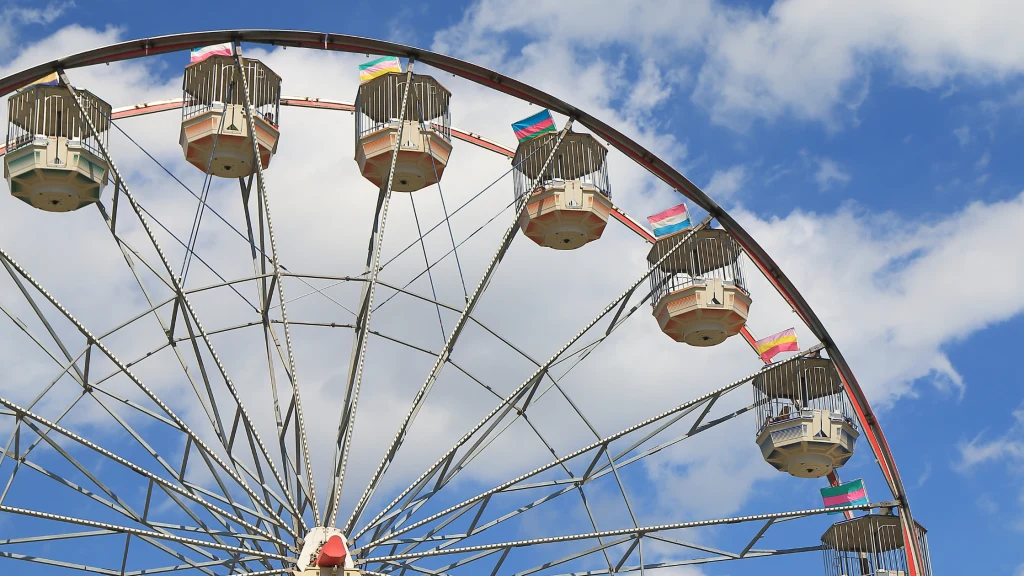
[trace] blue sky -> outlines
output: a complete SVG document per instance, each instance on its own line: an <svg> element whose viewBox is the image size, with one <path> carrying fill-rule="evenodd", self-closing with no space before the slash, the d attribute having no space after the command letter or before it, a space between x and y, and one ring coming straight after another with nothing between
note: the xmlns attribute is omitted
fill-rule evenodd
<svg viewBox="0 0 1024 576"><path fill-rule="evenodd" d="M798 283L852 361L878 412L910 495L917 520L929 528L932 558L938 572L1024 575L1024 394L1015 355L1024 332L1024 268L1019 247L1024 239L1024 170L1016 157L1024 141L1024 43L1008 25L1024 15L1015 3L868 2L854 10L802 0L739 3L702 0L663 10L654 2L625 7L615 3L461 1L382 6L374 2L303 4L299 11L277 2L210 3L202 13L170 3L100 2L9 4L0 11L4 75L28 64L23 47L64 54L54 39L69 38L76 51L98 43L216 27L319 30L380 38L444 51L530 82L611 122L670 160L747 225ZM757 481L746 484L734 511L814 506L818 485ZM637 219L669 205L670 192L651 184L620 202ZM175 85L181 60L170 55L148 69L153 84ZM789 326L793 316L777 306L753 328L763 335ZM764 570L818 569L818 555L764 565ZM874 475L874 493L884 491L863 446L851 473ZM476 110L462 117L496 127L507 121ZM758 568L751 566L709 567L705 574L732 574ZM512 134L466 127L506 143ZM678 486L702 485L687 472ZM132 103L107 96L114 106ZM345 100L351 95L315 94Z"/></svg>

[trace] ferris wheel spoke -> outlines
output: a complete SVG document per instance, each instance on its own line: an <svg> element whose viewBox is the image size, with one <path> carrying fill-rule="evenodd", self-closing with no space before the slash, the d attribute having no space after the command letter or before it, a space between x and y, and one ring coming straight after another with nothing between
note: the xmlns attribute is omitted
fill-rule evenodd
<svg viewBox="0 0 1024 576"><path fill-rule="evenodd" d="M466 324L482 294L488 285L499 263L504 257L517 234L519 217L525 208L525 204L517 210L516 218L506 231L498 248L473 292L423 384L417 392L396 434L355 506L351 515L344 525L343 532L347 534L351 532L376 488L383 474L393 460L404 440L410 426L418 413ZM543 163L541 175L556 155L558 145L572 127L573 122L571 118L559 133L555 145ZM440 466L447 454L432 467ZM492 414L500 409L501 404ZM398 499L404 498L405 492Z"/></svg>
<svg viewBox="0 0 1024 576"><path fill-rule="evenodd" d="M639 572L643 573L644 570L654 570L686 566L692 566L738 560L743 558L736 558L732 555L717 555L681 560L672 560L648 563L641 562L637 565L625 565L617 568L612 572L605 570L598 570L576 571L569 573L555 574L551 576L600 576L608 574L617 574ZM759 558L821 551L821 545L794 548L753 551L744 558Z"/></svg>
<svg viewBox="0 0 1024 576"><path fill-rule="evenodd" d="M59 444L48 437L36 424L119 464L160 487L189 515L205 530L209 529L195 513L174 495L183 497L203 507L227 529L231 529L225 519L244 527L253 534L261 536L280 546L286 546L283 541L267 532L248 522L241 517L213 504L185 488L181 477L172 468L171 473L177 477L180 483L175 483L153 473L130 461L109 451L54 422L50 421L1 397L0 404L11 410L42 439L46 441L53 449L74 465L97 486L102 487L102 483L87 470L82 468ZM37 465L33 465L33 468L88 496L84 489ZM119 512L130 512L124 503L115 496L108 493L116 502L100 502ZM24 460L26 454L18 454L19 459Z"/></svg>
<svg viewBox="0 0 1024 576"><path fill-rule="evenodd" d="M122 576L121 572L117 570L97 567L78 563L74 563L41 557L36 555L30 555L0 550L0 558L23 561L35 564L60 568L82 572L101 574L107 576Z"/></svg>
<svg viewBox="0 0 1024 576"><path fill-rule="evenodd" d="M380 258L398 156L401 146L397 144L392 152L386 183L380 190L368 247L366 265L363 275L369 281L363 284L358 310L344 398L335 444L333 481L323 522L323 526L332 526L336 523L353 431L366 351L367 333L374 308L373 304L380 267ZM402 91L401 109L398 120L398 130L395 141L401 145L409 99L409 88L412 83L414 61L410 60L405 71L405 85Z"/></svg>
<svg viewBox="0 0 1024 576"><path fill-rule="evenodd" d="M498 417L464 455L460 464L453 472L457 472L468 458L472 457L486 440L488 436L514 407L517 402L525 397L524 407L529 403L538 386L552 365L556 361L606 315L617 306L651 275L656 267L683 244L679 243L673 247L663 257L636 280L618 297L611 302L608 306L556 352L553 356L536 370L534 374L513 391L496 407L477 424L412 484L402 492L372 520L353 537L358 538L368 530L376 525L384 515L400 502L412 491L422 489L423 483L435 474L440 467L468 442L496 416ZM687 234L692 235L709 224L712 217L708 216ZM479 296L479 285L473 299L467 307L467 312ZM378 468L378 473L390 460L385 459ZM457 326L452 336L456 336L461 324ZM360 512L361 508L357 506L354 516ZM558 150L557 141L551 150ZM436 364L435 369L431 371L432 376L437 373ZM459 319L464 323L466 313ZM481 285L489 277L486 273ZM564 136L569 126L560 133ZM514 223L510 232L518 225ZM418 396L417 399L421 404L422 398ZM408 527L399 532L409 531ZM523 408L519 408L517 412L522 412ZM378 478L380 474L375 474L374 478ZM368 491L375 484L371 483ZM546 162L551 160L550 154ZM401 434L395 439L400 440ZM447 352L448 346L443 352ZM428 380L428 384L433 380ZM418 405L414 403L414 408Z"/></svg>
<svg viewBox="0 0 1024 576"><path fill-rule="evenodd" d="M472 563L494 555L503 550L487 550L477 554L461 559L441 567L433 569L418 566L408 561L398 562L387 562L386 564L397 568L401 568L403 572L407 570L432 576L448 576L447 571Z"/></svg>
<svg viewBox="0 0 1024 576"><path fill-rule="evenodd" d="M258 196L261 203L261 246L262 244L263 218L266 222L266 235L269 240L273 270L272 284L276 284L282 325L284 333L288 372L291 388L291 404L295 413L295 429L297 434L300 453L295 455L295 459L301 462L305 469L307 484L313 497L308 499L312 509L314 522L320 517L319 513L310 455L308 445L295 359L288 322L282 273L272 221L269 196L265 180L259 145L254 135L251 140ZM256 131L247 77L242 67L240 56L240 47L237 43L234 57L235 69L242 88L245 118L248 124L249 134L255 135ZM290 495L287 482L282 480L272 462L268 461L293 510L297 508ZM269 291L263 295L264 303L262 318L267 319L267 309L271 299ZM304 531L307 527L300 512L296 519ZM281 441L282 459L287 460L285 444ZM273 331L269 324L265 322L265 329L269 328ZM251 190L251 177L247 188ZM269 371L273 373L272 363ZM301 489L297 491L301 496Z"/></svg>
<svg viewBox="0 0 1024 576"><path fill-rule="evenodd" d="M407 502L401 509L385 516L375 531L372 540L377 540L381 534L393 525L399 526L414 513L435 492L443 485L442 480L449 481L450 477L444 479L444 473L451 462L446 462L444 470L433 490L424 496L417 499L418 491L412 493ZM587 481L599 478L609 472L611 468L607 464L603 466L591 477L591 473L601 457L607 448L607 444L602 444L582 478L571 478L567 480L557 480L544 482L532 485L510 486L506 491L511 491L541 487L546 487ZM618 458L620 458L687 415L696 405L681 412L653 432L648 435L623 452ZM506 520L527 509L532 508L557 496L572 490L572 486L549 497L545 497L533 503L514 513L510 514L490 523L485 527L489 527ZM691 429L691 433L649 451L641 456L629 459L623 464L630 464L644 456L652 454L693 434L695 429ZM751 408L749 407L743 410L716 421L710 425L700 428L701 431L725 420L736 416ZM557 380L552 379L552 383L537 397L542 396L553 387L557 386ZM474 454L478 454L498 436L493 436ZM580 416L592 431L596 432L580 411L576 409ZM571 405L576 406L559 386L559 390ZM405 512L404 519L394 519ZM508 422L503 430L510 426L514 420ZM476 533L471 528L468 533ZM713 395L712 401L718 397ZM456 472L461 468L457 468L452 472ZM613 459L610 463L615 464Z"/></svg>
<svg viewBox="0 0 1024 576"><path fill-rule="evenodd" d="M451 218L494 186L499 182L512 173L515 168L543 149L538 147L525 156L520 162L514 164L505 172L467 200L450 214L446 213L445 218L419 236L423 239L443 224L447 223L453 247L432 263L428 263L427 267L403 285L403 289L408 287L438 264L449 256L454 254L458 261L457 250L498 218L507 210L515 205L516 199L505 205L495 214L485 221L476 229L459 242L455 243L450 224ZM419 239L413 241L403 249L393 256L381 266L381 271L421 241ZM376 307L381 308L397 295L392 295ZM457 263L461 277L461 263ZM438 180L438 188L440 194L440 180ZM444 202L442 194L441 198L442 206ZM467 303L470 297L466 296Z"/></svg>
<svg viewBox="0 0 1024 576"><path fill-rule="evenodd" d="M303 452L301 448L303 437L295 426L294 437L297 446L295 459L290 455L286 443L288 423L282 419L280 392L278 386L271 342L290 381L295 382L281 346L278 336L268 312L272 298L271 293L272 288L267 286L267 260L257 254L257 250L249 204L254 176L250 176L247 182L243 178L239 178L240 190L254 273L262 278L256 285L260 308L263 312L261 316L268 372L279 450L282 456L287 481L289 472L294 483L297 496L302 499L300 503L299 516L303 515L307 503L316 503L315 493L304 485L300 468L304 460L298 459ZM259 254L265 254L264 207L261 203L258 208L259 240ZM272 277L271 283L281 281L281 269L279 266ZM282 324L285 303L282 299ZM314 520L318 516L314 507ZM291 391L297 390L293 384Z"/></svg>
<svg viewBox="0 0 1024 576"><path fill-rule="evenodd" d="M151 568L146 568L141 570L117 572L118 576L147 576L153 574L160 574L191 570L201 568L209 568L223 566L229 566L229 571L232 564L243 564L258 561L264 561L261 557L249 556L247 557L234 557L230 559L220 559L212 560L190 564L184 564ZM283 573L287 571L278 569L277 573Z"/></svg>
<svg viewBox="0 0 1024 576"><path fill-rule="evenodd" d="M186 377L189 381L214 431L223 446L225 445L223 424L202 355L200 354L194 331L187 317L183 317L189 333L189 338L181 338L181 342L187 339L192 346L205 388L205 396L202 392L178 346L171 346ZM141 255L133 249L130 255L126 249L130 247L115 233L114 237L137 284L149 304L153 314L164 333L170 335L169 340L173 339L173 332L179 301L177 297L171 299L174 305L170 322L166 322L159 312L160 306L154 306L153 301L135 267L132 254L141 259ZM101 203L98 204L100 211L113 235L114 232L114 220L108 216ZM237 467L237 462L229 449L227 449L228 456ZM171 344L170 341L158 348L158 351ZM132 433L133 437L140 441L138 435ZM121 370L117 370L111 376L119 374ZM210 472L216 475L216 471L212 467ZM173 284L169 284L170 289L174 289Z"/></svg>
<svg viewBox="0 0 1024 576"><path fill-rule="evenodd" d="M147 521L144 514L140 516L124 501L118 497L115 493L79 462L55 442L47 438L48 444L67 461L71 463L78 471L84 475L103 492L116 502L112 509L121 513L130 520L163 534L170 534L168 530L155 527ZM154 546L183 560L188 561L185 557L170 549L160 542L149 542ZM212 558L212 554L187 542L184 546L191 549L200 554ZM29 423L28 425L38 434L42 434L33 424ZM128 546L126 541L125 555L127 555ZM58 475L50 473L46 475L53 477ZM148 510L149 497L145 508ZM106 501L111 505L115 502ZM66 480L64 483L70 485Z"/></svg>
<svg viewBox="0 0 1024 576"><path fill-rule="evenodd" d="M423 543L431 541L432 537L447 526L472 509L472 507L465 507L443 522L432 528L421 538L415 539L408 543L412 544L401 552L408 553ZM528 417L522 414L522 417L534 434L543 444L549 453L559 461L559 465L569 477L575 477L565 460L560 459L552 446ZM576 484L575 489L581 499L589 520L594 530L599 531L598 525L581 486ZM490 499L490 495L480 502L477 512L466 533L474 533L474 528L479 521L486 506ZM449 359L450 363L501 400L500 395L478 379L456 365ZM452 545L463 539L460 535L456 537L442 537L444 541L441 547ZM436 493L440 488L445 476L443 470L430 494ZM398 521L393 525L398 526L419 508L414 505L406 514L405 518ZM606 561L611 568L611 561L605 552ZM424 503L429 496L419 501ZM374 536L375 540L379 535L379 531Z"/></svg>
<svg viewBox="0 0 1024 576"><path fill-rule="evenodd" d="M0 505L0 512L16 515L102 529L117 533L128 534L157 542L171 542L201 550L204 555L211 556L210 550L217 550L225 552L254 556L264 559L290 562L294 559L284 555L260 549L245 548L222 543L196 539L163 532L79 518L67 515L61 515L35 510L5 505Z"/></svg>
<svg viewBox="0 0 1024 576"><path fill-rule="evenodd" d="M564 482L566 486L508 514L478 527L470 533L457 536L462 539L468 538L565 493L573 490L577 484L586 484L612 472L612 467L629 465L694 435L748 411L751 407L745 407L697 427L692 427L690 432L628 458L627 456L689 413L752 380L768 368L763 368L755 373L633 425L511 480L407 526L376 537L361 548L364 552L380 545L386 545L402 534L428 524L499 493L513 491L526 480L587 453L594 452L593 460L583 476L572 478ZM655 428L601 466L597 466L603 452L608 451L610 444L648 427ZM820 344L778 364L786 364L821 349ZM529 489L556 486L561 483L548 481L533 484ZM397 512L388 515L393 518ZM518 489L527 489L521 485Z"/></svg>
<svg viewBox="0 0 1024 576"><path fill-rule="evenodd" d="M629 528L577 534L556 536L443 549L438 549L402 554L362 557L354 561L359 565L370 565L383 562L472 553L490 550L501 550L507 548L527 548L533 551L542 546L578 541L596 540L600 537L616 538L621 537L636 538L660 533L692 528L739 524L764 521L770 519L797 519L850 510L868 510L895 506L893 501L872 504L854 505L832 508L821 508L699 520L636 528ZM817 546L808 549L816 550L821 548Z"/></svg>
<svg viewBox="0 0 1024 576"><path fill-rule="evenodd" d="M166 414L175 424L184 433L207 455L211 458L252 498L257 501L261 500L236 471L228 465L165 403L148 387L102 342L97 342L93 334L46 290L19 264L5 251L5 250L0 247L0 258L8 263L53 306L90 342L108 358L122 373ZM268 504L262 504L268 512L278 522L283 522L274 512Z"/></svg>
<svg viewBox="0 0 1024 576"><path fill-rule="evenodd" d="M205 212L210 212L240 238L247 241L252 250L257 251L256 246L251 236L247 239L246 235L222 215L213 207L206 203L202 195L195 192L140 144L117 123L110 117L105 117L107 121L160 168L165 173L200 203L200 208ZM154 221L191 255L201 262L204 266L222 280L222 285L227 285L235 283L224 280L212 267L196 254L192 250L188 244L182 241L167 228L154 219ZM259 257L265 262L272 260L262 246L258 250ZM119 189L115 180L114 208L114 218L112 224L116 222L116 209ZM260 311L240 294L235 291L238 295L257 311ZM342 304L324 294L327 299L344 308ZM304 280L299 280L308 287L314 287ZM281 270L288 271L287 267L280 265ZM150 213L143 208L144 212L152 217ZM320 292L314 289L313 293ZM193 291L184 291L188 294ZM102 203L96 203L102 207Z"/></svg>
<svg viewBox="0 0 1024 576"><path fill-rule="evenodd" d="M172 268L153 232L143 211L118 170L105 144L99 142L98 147L108 164L108 168L131 206L151 242L172 282L177 301L193 322L214 362L244 421L246 433L252 435L276 480L289 502L291 511L296 510L288 487L281 477L273 460L269 455L238 394L219 357L181 285L180 279L174 277ZM79 94L61 68L58 73L62 82L66 86L86 124L92 132L96 134L96 129L91 118L86 114ZM236 471L232 471L236 481L243 485L250 497L259 498L244 482ZM209 448L196 435L193 439L200 447ZM161 407L165 406L153 396ZM230 455L230 449L225 444L225 448ZM259 458L254 455L254 459L257 463ZM119 361L114 363L122 366ZM144 389L150 394L149 388ZM136 385L142 385L139 380Z"/></svg>
<svg viewBox="0 0 1024 576"><path fill-rule="evenodd" d="M514 201L503 207L495 214L487 220L460 242L454 246L432 263L429 263L426 268L405 283L401 288L406 289L419 279L421 278L450 255L454 254L456 250L486 228L506 211L513 206ZM376 308L381 308L393 299L397 295L393 295L381 302Z"/></svg>

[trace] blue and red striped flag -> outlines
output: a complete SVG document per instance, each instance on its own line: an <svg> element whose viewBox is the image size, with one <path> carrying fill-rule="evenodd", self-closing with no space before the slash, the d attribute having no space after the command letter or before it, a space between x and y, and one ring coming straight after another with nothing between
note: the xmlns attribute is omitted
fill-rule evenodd
<svg viewBox="0 0 1024 576"><path fill-rule="evenodd" d="M517 138L520 143L537 137L543 134L556 132L556 128L552 117L549 110L545 110L518 122L511 124Z"/></svg>
<svg viewBox="0 0 1024 576"><path fill-rule="evenodd" d="M648 220L653 229L655 237L660 237L668 235L690 227L691 223L685 202L674 207L654 215L648 217Z"/></svg>

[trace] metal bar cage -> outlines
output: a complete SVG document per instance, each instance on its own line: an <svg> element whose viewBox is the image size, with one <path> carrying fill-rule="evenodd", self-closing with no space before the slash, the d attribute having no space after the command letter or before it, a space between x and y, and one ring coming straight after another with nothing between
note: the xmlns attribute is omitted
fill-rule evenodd
<svg viewBox="0 0 1024 576"><path fill-rule="evenodd" d="M834 524L822 537L822 546L826 576L905 576L909 574L901 525L898 516L883 514L869 514ZM927 551L926 530L917 523L916 530L924 560L924 576L932 576L931 565Z"/></svg>
<svg viewBox="0 0 1024 576"><path fill-rule="evenodd" d="M768 424L812 414L813 409L827 411L834 416L839 414L855 429L854 413L838 373L830 359L817 357L804 357L770 368L754 379L753 383L756 420L758 434Z"/></svg>
<svg viewBox="0 0 1024 576"><path fill-rule="evenodd" d="M550 155L557 140L557 134L546 134L520 143L513 159L514 168L513 173L515 196L520 207L530 193L540 187L559 186L570 180L578 180L582 187L596 190L607 197L611 197L610 183L607 168L607 149L599 143L590 134L570 133L565 136L556 154L542 176L540 172L545 162Z"/></svg>
<svg viewBox="0 0 1024 576"><path fill-rule="evenodd" d="M190 118L213 110L224 111L227 106L244 106L245 98L241 92L242 84L236 77L236 69L233 57L223 56L213 56L186 67L183 78L183 96L182 119L186 120ZM254 59L242 59L241 64L249 89L249 100L255 112L273 126L279 127L280 116L281 78L262 62Z"/></svg>
<svg viewBox="0 0 1024 576"><path fill-rule="evenodd" d="M706 229L698 231L688 238L686 231L660 239L656 242L648 256L649 263L653 265L666 255L681 241L686 243L673 253L654 270L650 277L652 293L651 303L655 306L662 297L691 286L703 284L710 279L720 279L724 284L735 286L747 292L740 257L743 248L723 229Z"/></svg>
<svg viewBox="0 0 1024 576"><path fill-rule="evenodd" d="M56 156L49 158L49 163L57 165L66 163L67 158L60 158L61 153L67 154L67 148L81 147L95 155L101 156L99 145L107 146L108 141L111 106L88 91L78 89L84 111L79 112L74 99L66 87L37 85L24 88L8 99L8 129L6 143L8 153L33 143L38 139L54 141L67 146L56 146ZM86 114L98 131L92 132L86 119Z"/></svg>
<svg viewBox="0 0 1024 576"><path fill-rule="evenodd" d="M356 113L356 142L367 134L395 126L401 116L400 109L406 82L406 75L401 73L388 73L361 85L358 91L355 105ZM451 143L451 122L450 107L451 93L431 76L421 75L412 75L412 91L409 95L405 117L407 121L414 121L422 125Z"/></svg>

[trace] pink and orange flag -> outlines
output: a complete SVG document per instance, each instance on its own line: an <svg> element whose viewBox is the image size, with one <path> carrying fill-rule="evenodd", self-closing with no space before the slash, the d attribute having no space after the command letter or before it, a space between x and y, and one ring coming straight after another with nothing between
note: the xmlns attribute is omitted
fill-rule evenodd
<svg viewBox="0 0 1024 576"><path fill-rule="evenodd" d="M778 353L786 351L799 351L796 334L794 327L756 341L755 346L763 361L767 363L771 361Z"/></svg>

